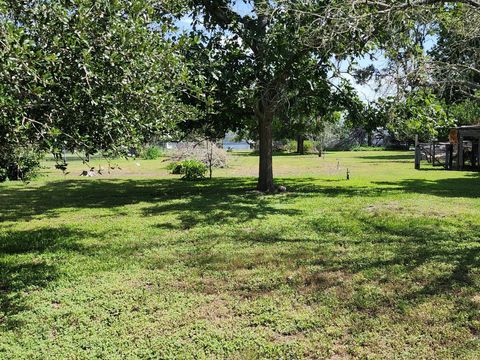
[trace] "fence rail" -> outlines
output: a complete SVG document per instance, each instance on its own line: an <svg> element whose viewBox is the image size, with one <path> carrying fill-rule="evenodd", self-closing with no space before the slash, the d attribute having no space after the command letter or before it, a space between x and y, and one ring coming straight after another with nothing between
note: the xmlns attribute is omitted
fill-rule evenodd
<svg viewBox="0 0 480 360"><path fill-rule="evenodd" d="M446 142L416 143L415 150L415 169L420 169L421 161L426 161L434 166L441 166L448 170L480 170L480 144L470 141L463 141L457 144L453 144Z"/></svg>

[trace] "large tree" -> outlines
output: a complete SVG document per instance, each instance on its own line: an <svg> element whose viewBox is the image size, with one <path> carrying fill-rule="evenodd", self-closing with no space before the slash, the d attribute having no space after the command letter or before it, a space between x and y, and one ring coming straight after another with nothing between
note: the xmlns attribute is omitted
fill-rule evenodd
<svg viewBox="0 0 480 360"><path fill-rule="evenodd" d="M97 151L123 153L154 135L167 134L177 123L195 115L190 108L185 106L179 99L182 93L190 90L187 86L187 69L178 49L179 45L168 36L172 24L166 9L149 0L30 0L0 0L0 159L7 159L19 148L26 147L58 153L61 149L76 150L91 154Z"/></svg>
<svg viewBox="0 0 480 360"><path fill-rule="evenodd" d="M364 33L363 27L373 22L372 16L350 28L350 24L336 21L342 19L342 13L336 14L336 18L330 19L330 1L308 2L275 2L260 0L250 0L239 2L232 0L190 0L190 11L188 15L192 22L195 35L201 37L202 50L207 50L210 55L206 60L211 63L217 60L225 64L216 75L221 78L220 85L215 88L220 94L220 105L213 108L220 124L233 122L240 117L254 119L259 136L259 145L260 155L258 189L262 191L274 191L272 160L272 126L274 118L283 116L286 108L291 100L291 92L319 83L303 75L312 73L317 69L321 81L319 86L327 87L336 85L331 80L331 74L335 73L334 60L362 54L376 32L367 27ZM321 43L310 43L305 40L311 36L311 24L316 24L314 39L322 39ZM349 12L348 2L338 2L340 9ZM321 20L316 16L323 6L325 13ZM239 4L243 4L243 9L239 10Z"/></svg>
<svg viewBox="0 0 480 360"><path fill-rule="evenodd" d="M335 75L337 60L353 60L359 56L380 49L393 59L398 54L407 56L409 63L411 52L399 54L403 49L414 50L419 47L413 34L419 25L433 24L436 15L450 9L446 1L434 0L385 1L341 0L270 1L264 0L188 0L190 11L187 18L191 19L195 35L200 37L202 46L210 54L205 61L214 62L218 60L224 65L217 68L216 76L221 78L219 86L213 87L216 99L220 99L218 107L213 106L214 114L209 120L216 119L221 127L235 127L234 123L240 118L254 118L259 136L260 156L258 190L265 191L274 191L272 160L272 125L274 119L282 116L289 101L292 89L302 87L301 80L307 78L301 75L308 73L311 65L321 68L327 73ZM477 0L459 1L472 9L480 6Z"/></svg>

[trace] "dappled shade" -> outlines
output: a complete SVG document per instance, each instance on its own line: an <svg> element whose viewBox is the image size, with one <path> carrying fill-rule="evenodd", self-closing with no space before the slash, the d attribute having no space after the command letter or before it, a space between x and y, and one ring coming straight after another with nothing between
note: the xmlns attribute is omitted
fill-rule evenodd
<svg viewBox="0 0 480 360"><path fill-rule="evenodd" d="M182 338L190 352L199 348L182 331L204 324L203 338L208 339L219 329L238 329L237 334L227 333L219 342L225 346L231 341L243 341L252 352L260 351L240 330L247 325L255 341L267 347L269 336L285 339L272 347L279 354L295 354L284 342L292 341L305 347L300 353L314 349L324 355L333 350L329 341L312 346L302 340L324 330L341 315L346 321L337 324L338 331L350 334L343 341L344 346L351 347L370 329L370 344L379 344L386 336L393 340L385 345L369 349L370 353L383 354L386 349L403 349L403 334L425 331L432 336L442 336L455 353L477 333L479 257L480 252L478 213L449 208L441 204L471 202L478 198L478 173L462 177L351 182L342 179L288 178L278 180L289 189L284 195L265 195L255 192L255 179L224 178L192 183L172 179L84 180L58 181L6 186L0 190L0 217L3 225L0 240L0 302L0 331L13 331L23 334L38 317L34 309L39 303L52 326L69 328L73 317L88 316L83 320L101 332L108 331L109 324L128 324L140 333L147 331L145 323L154 328L182 323L182 327L160 336L170 350L176 335ZM123 335L112 342L121 349L120 341L133 348L146 349L149 345L142 341L133 343ZM63 318L55 318L64 301L76 304ZM163 306L174 306L176 316L162 312ZM421 349L430 352L428 343L419 339ZM58 329L60 341L70 342ZM386 326L376 327L380 318ZM357 348L356 355L367 354ZM83 294L75 290L79 285Z"/></svg>

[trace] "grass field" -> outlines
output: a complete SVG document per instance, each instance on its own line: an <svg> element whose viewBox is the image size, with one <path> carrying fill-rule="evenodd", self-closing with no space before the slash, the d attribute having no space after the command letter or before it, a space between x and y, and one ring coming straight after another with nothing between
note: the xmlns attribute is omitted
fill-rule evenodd
<svg viewBox="0 0 480 360"><path fill-rule="evenodd" d="M480 173L439 171L428 167L420 171L413 170L412 153L402 152L329 153L324 160L314 156L275 156L274 166L278 184L286 185L288 193L274 196L259 195L254 190L258 158L245 153L233 155L228 168L216 171L212 181L187 183L167 174L163 161L118 161L122 169L94 178L79 178L83 164L72 163L67 176L45 168L46 176L28 184L0 183L0 359L120 359L201 358L256 359L261 358L364 359L479 359L480 346ZM345 181L346 168L351 172L351 181Z"/></svg>

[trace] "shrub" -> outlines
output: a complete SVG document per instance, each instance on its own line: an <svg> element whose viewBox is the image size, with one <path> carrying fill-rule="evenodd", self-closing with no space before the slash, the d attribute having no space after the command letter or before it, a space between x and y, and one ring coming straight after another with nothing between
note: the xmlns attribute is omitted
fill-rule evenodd
<svg viewBox="0 0 480 360"><path fill-rule="evenodd" d="M305 140L304 143L304 149L305 153L309 153L313 152L314 146L313 142L309 140Z"/></svg>
<svg viewBox="0 0 480 360"><path fill-rule="evenodd" d="M179 175L184 173L184 170L182 162L173 162L169 164L168 163L167 170L169 170L171 174Z"/></svg>
<svg viewBox="0 0 480 360"><path fill-rule="evenodd" d="M145 149L142 157L147 160L155 160L162 156L163 154L161 149L156 146L150 146Z"/></svg>
<svg viewBox="0 0 480 360"><path fill-rule="evenodd" d="M184 177L183 175L183 179L190 181L203 179L205 178L205 174L207 171L207 166L202 162L195 160L187 160L182 162L183 171Z"/></svg>
<svg viewBox="0 0 480 360"><path fill-rule="evenodd" d="M41 167L40 162L44 155L31 149L22 148L18 148L14 150L4 150L4 152L0 154L0 182L8 180L20 180L25 181L30 180L36 177Z"/></svg>
<svg viewBox="0 0 480 360"><path fill-rule="evenodd" d="M171 174L176 174L178 175L183 174L182 180L183 179L190 181L204 179L207 171L207 166L203 162L196 160L186 160L179 162L174 162L170 163L167 167Z"/></svg>

